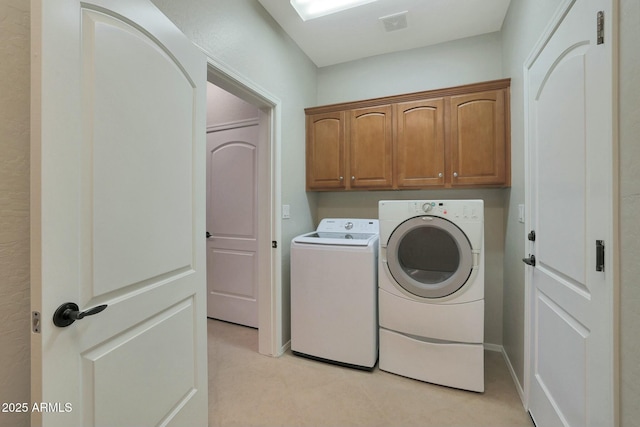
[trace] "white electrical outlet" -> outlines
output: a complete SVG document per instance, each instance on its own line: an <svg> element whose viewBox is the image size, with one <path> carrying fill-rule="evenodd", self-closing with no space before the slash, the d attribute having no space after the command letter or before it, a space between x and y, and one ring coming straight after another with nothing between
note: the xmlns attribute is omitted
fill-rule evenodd
<svg viewBox="0 0 640 427"><path fill-rule="evenodd" d="M290 205L282 205L282 218L285 219L290 219Z"/></svg>

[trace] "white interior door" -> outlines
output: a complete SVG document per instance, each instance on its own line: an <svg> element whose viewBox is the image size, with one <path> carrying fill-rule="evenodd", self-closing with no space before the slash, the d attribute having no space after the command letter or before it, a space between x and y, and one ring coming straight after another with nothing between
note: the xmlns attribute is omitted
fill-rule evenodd
<svg viewBox="0 0 640 427"><path fill-rule="evenodd" d="M40 320L32 335L32 402L60 403L53 411L32 412L32 425L61 426L207 426L207 388L205 270L205 57L148 0L37 0L32 3L32 294L32 306ZM81 311L105 304L106 310L61 328L51 322L57 307L66 302L76 303Z"/></svg>
<svg viewBox="0 0 640 427"><path fill-rule="evenodd" d="M529 162L528 202L531 210L528 224L535 235L530 237L529 250L535 258L535 267L528 267L530 330L529 410L538 427L565 426L611 426L614 422L614 383L613 292L615 269L613 261L614 241L614 208L612 38L612 0L576 0L566 2L557 17L557 23L541 43L542 48L528 65L525 83L528 87L528 120ZM606 251L604 271L597 271L596 240L604 241ZM598 12L604 15L604 41L601 45L597 39Z"/></svg>
<svg viewBox="0 0 640 427"><path fill-rule="evenodd" d="M207 133L207 230L211 235L207 241L207 286L208 290L207 313L209 317L258 328L258 280L259 274L258 205L259 125L254 125Z"/></svg>

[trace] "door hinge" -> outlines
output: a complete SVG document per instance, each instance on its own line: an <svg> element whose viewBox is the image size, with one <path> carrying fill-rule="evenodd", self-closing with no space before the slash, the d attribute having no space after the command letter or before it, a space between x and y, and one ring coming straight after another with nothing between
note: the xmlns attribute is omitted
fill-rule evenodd
<svg viewBox="0 0 640 427"><path fill-rule="evenodd" d="M278 241L272 241L272 248L276 248L278 247L277 242Z"/></svg>
<svg viewBox="0 0 640 427"><path fill-rule="evenodd" d="M601 272L605 271L605 247L604 240L596 240L596 271Z"/></svg>
<svg viewBox="0 0 640 427"><path fill-rule="evenodd" d="M41 317L40 312L36 311L32 311L32 332L35 333L40 333L41 331Z"/></svg>
<svg viewBox="0 0 640 427"><path fill-rule="evenodd" d="M604 42L604 11L599 11L597 14L597 45L603 44Z"/></svg>

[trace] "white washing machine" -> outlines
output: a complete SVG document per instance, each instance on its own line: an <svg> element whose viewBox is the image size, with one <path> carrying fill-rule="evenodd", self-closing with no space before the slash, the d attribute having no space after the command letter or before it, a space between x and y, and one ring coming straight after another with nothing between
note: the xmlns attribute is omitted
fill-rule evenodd
<svg viewBox="0 0 640 427"><path fill-rule="evenodd" d="M293 238L291 246L291 348L295 354L363 369L372 369L378 360L377 278L378 232L378 219L322 219L316 231Z"/></svg>
<svg viewBox="0 0 640 427"><path fill-rule="evenodd" d="M380 344L379 367L383 370L423 381L479 392L484 392L484 209L482 200L414 200L410 201L379 201L380 234L379 271L379 334Z"/></svg>

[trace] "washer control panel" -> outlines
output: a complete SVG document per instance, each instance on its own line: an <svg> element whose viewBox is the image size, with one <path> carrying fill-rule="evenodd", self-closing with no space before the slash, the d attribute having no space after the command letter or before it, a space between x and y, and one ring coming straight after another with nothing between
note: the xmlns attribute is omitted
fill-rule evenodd
<svg viewBox="0 0 640 427"><path fill-rule="evenodd" d="M318 232L342 232L365 233L377 234L379 230L378 220L374 219L348 219L327 218L322 219L317 229Z"/></svg>

